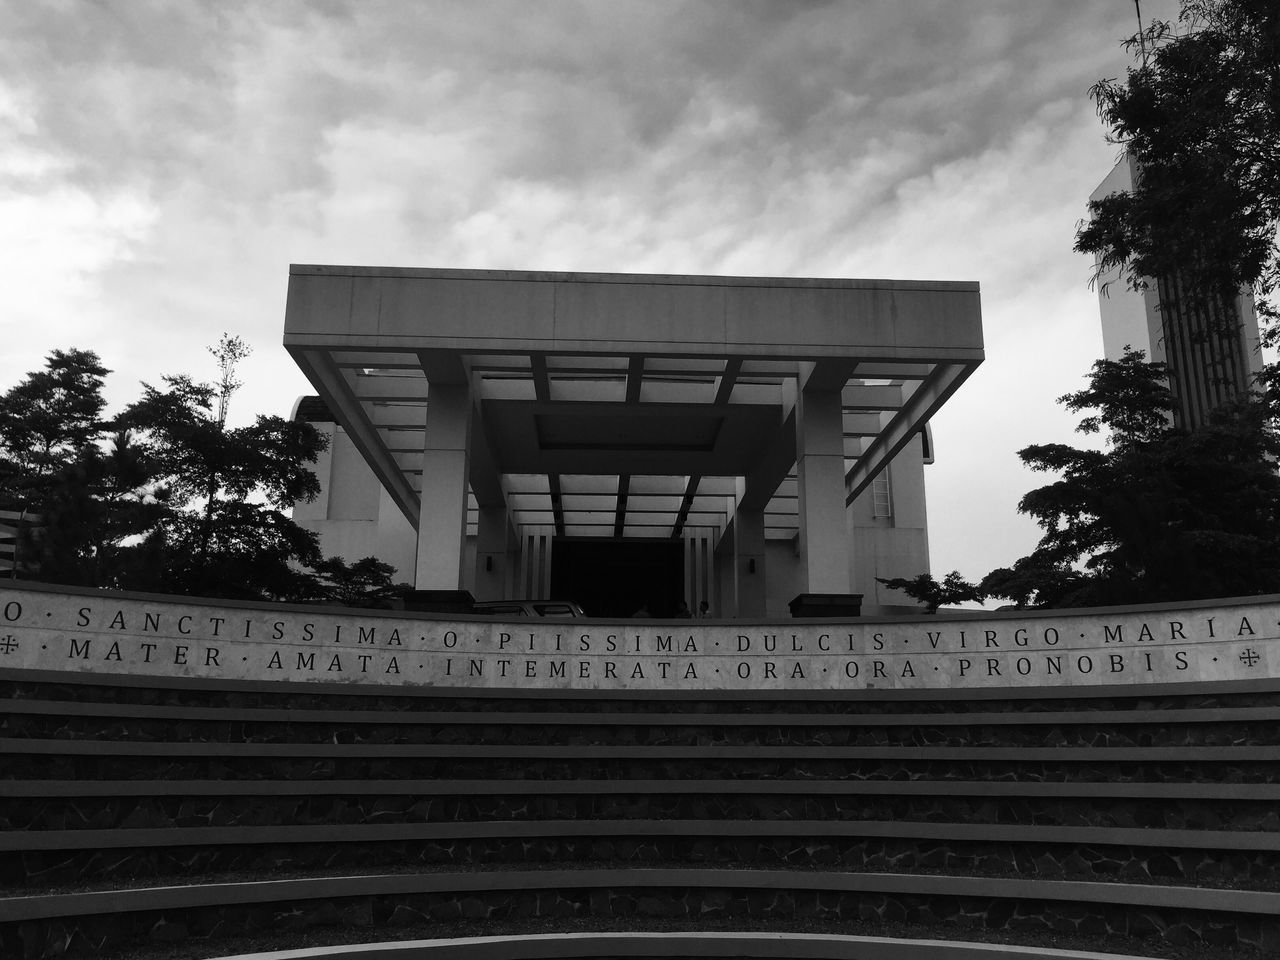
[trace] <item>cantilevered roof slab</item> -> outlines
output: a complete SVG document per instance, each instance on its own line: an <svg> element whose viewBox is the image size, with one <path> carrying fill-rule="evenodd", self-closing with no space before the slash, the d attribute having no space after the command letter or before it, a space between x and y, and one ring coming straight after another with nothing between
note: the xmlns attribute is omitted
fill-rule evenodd
<svg viewBox="0 0 1280 960"><path fill-rule="evenodd" d="M546 525L581 535L679 536L685 525L726 525L736 498L766 512L771 538L794 534L795 397L806 385L841 391L847 500L858 494L984 359L978 284L955 282L632 275L294 265L291 269L283 342L411 522L419 511L425 406L432 383L469 383L476 401L480 456L473 457L471 489L474 505L506 504L515 524Z"/></svg>

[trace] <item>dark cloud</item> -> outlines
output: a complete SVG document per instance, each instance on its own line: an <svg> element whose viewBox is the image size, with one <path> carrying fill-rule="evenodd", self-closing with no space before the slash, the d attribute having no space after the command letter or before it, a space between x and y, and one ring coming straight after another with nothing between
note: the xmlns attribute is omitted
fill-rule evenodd
<svg viewBox="0 0 1280 960"><path fill-rule="evenodd" d="M92 182L144 178L163 191L194 181L225 190L228 179L245 179L263 192L326 187L325 169L316 162L328 135L344 122L438 129L466 125L499 174L554 181L608 175L685 136L696 135L710 151L800 167L837 163L902 131L919 131L931 141L903 172L908 176L1015 130L1046 97L1083 95L1082 63L1054 69L1063 35L1095 34L1102 63L1126 28L1124 6L1102 0L1080 3L903 3L549 2L408 3L386 0L343 3L185 4L116 0L102 3L16 4L2 44L11 79L35 98L42 133L75 161L80 176ZM707 137L708 110L751 119ZM437 81L451 78L443 97Z"/></svg>

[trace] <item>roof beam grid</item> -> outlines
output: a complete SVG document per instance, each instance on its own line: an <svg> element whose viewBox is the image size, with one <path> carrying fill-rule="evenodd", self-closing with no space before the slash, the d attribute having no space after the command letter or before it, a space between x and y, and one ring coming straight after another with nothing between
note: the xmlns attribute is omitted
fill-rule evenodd
<svg viewBox="0 0 1280 960"><path fill-rule="evenodd" d="M845 385L841 393L841 404L843 410L851 412L868 412L900 409L907 398L914 392L918 385L914 382L909 386L870 386L858 384Z"/></svg>
<svg viewBox="0 0 1280 960"><path fill-rule="evenodd" d="M641 356L632 356L629 361L625 397L625 402L629 404L637 404L640 399L642 385L645 374L645 358Z"/></svg>
<svg viewBox="0 0 1280 960"><path fill-rule="evenodd" d="M708 405L714 401L716 393L713 379L686 380L666 379L646 376L640 389L639 402L656 405L685 403L690 404Z"/></svg>
<svg viewBox="0 0 1280 960"><path fill-rule="evenodd" d="M334 350L331 355L334 366L340 369L369 369L409 371L421 375L421 365L415 353L411 351L395 352L383 352Z"/></svg>
<svg viewBox="0 0 1280 960"><path fill-rule="evenodd" d="M510 400L530 402L537 400L537 382L527 376L519 376L496 378L481 375L478 379L478 390L481 400Z"/></svg>
<svg viewBox="0 0 1280 960"><path fill-rule="evenodd" d="M396 429L400 428L417 429L425 429L425 405L421 403L402 401L377 400L360 402L370 421L380 429Z"/></svg>
<svg viewBox="0 0 1280 960"><path fill-rule="evenodd" d="M751 474L745 478L744 488L740 503L746 509L760 509L772 498L779 486L784 480L794 476L793 470L796 458L796 412L793 390L779 427L769 441Z"/></svg>
<svg viewBox="0 0 1280 960"><path fill-rule="evenodd" d="M541 402L547 402L550 398L550 390L548 378L547 359L545 354L536 353L531 356L531 369L535 390L535 398Z"/></svg>
<svg viewBox="0 0 1280 960"><path fill-rule="evenodd" d="M622 375L629 370L631 356L605 355L594 353L572 355L566 354L545 354L547 370L552 373L563 372L583 372L604 373Z"/></svg>
<svg viewBox="0 0 1280 960"><path fill-rule="evenodd" d="M531 369L529 357L521 354L495 354L473 353L471 357L471 368L473 372L504 372L529 374Z"/></svg>
<svg viewBox="0 0 1280 960"><path fill-rule="evenodd" d="M683 497L679 495L648 494L637 494L633 488L629 495L629 510L633 513L665 513L674 515L679 511L683 501Z"/></svg>
<svg viewBox="0 0 1280 960"><path fill-rule="evenodd" d="M854 377L861 380L926 380L932 371L933 363L910 363L887 361L865 360L858 363L854 372Z"/></svg>
<svg viewBox="0 0 1280 960"><path fill-rule="evenodd" d="M647 495L679 497L683 495L688 479L687 475L633 475L631 480L630 491L632 497Z"/></svg>
<svg viewBox="0 0 1280 960"><path fill-rule="evenodd" d="M719 376L726 364L724 358L709 356L700 356L694 357L666 355L649 355L646 369L661 375L688 375Z"/></svg>
<svg viewBox="0 0 1280 960"><path fill-rule="evenodd" d="M419 494L420 482L415 487L387 450L384 439L369 416L365 405L352 395L345 374L334 365L330 355L324 351L290 348L291 355L318 392L330 411L338 418L346 433L409 522L416 527L420 508Z"/></svg>
<svg viewBox="0 0 1280 960"><path fill-rule="evenodd" d="M938 363L929 376L894 415L887 426L867 446L852 468L846 475L846 504L851 503L892 459L925 425L930 418L968 377L977 364L951 363Z"/></svg>
<svg viewBox="0 0 1280 960"><path fill-rule="evenodd" d="M630 512L658 508L643 499L646 489L678 498L671 518L687 529L710 491L725 499L724 517L740 500L724 491L726 477L746 509L762 510L794 466L794 402L802 378L820 377L816 389L841 389L847 496L853 497L920 429L983 358L978 285L971 283L837 279L701 277L295 265L290 268L284 342L407 518L417 522L418 454L424 430L424 385L470 382L504 468L518 473L496 477L502 489L541 492L551 508L551 481L557 485L553 522L563 530L573 474L628 474L627 482L614 487L612 523L627 532ZM565 390L595 413L563 409L552 402ZM680 484L674 489L650 487L649 468ZM610 430L614 419L628 418L625 429Z"/></svg>
<svg viewBox="0 0 1280 960"><path fill-rule="evenodd" d="M563 483L563 477L561 477L561 500L563 508L566 512L571 510L582 511L605 511L613 513L617 500L616 494L598 495L575 494L565 491Z"/></svg>
<svg viewBox="0 0 1280 960"><path fill-rule="evenodd" d="M424 377L416 377L355 374L349 371L344 371L353 393L360 401L379 402L410 402L424 405L427 399L428 383Z"/></svg>
<svg viewBox="0 0 1280 960"><path fill-rule="evenodd" d="M624 474L619 476L618 490L616 500L613 533L614 538L622 538L628 507L630 475Z"/></svg>
<svg viewBox="0 0 1280 960"><path fill-rule="evenodd" d="M688 480L676 520L673 526L671 535L672 539L680 538L698 489L701 478L699 475L691 475Z"/></svg>
<svg viewBox="0 0 1280 960"><path fill-rule="evenodd" d="M549 375L548 380L549 397L552 402L561 403L612 403L621 404L625 402L628 382L625 376L611 376L607 377L568 375Z"/></svg>
<svg viewBox="0 0 1280 960"><path fill-rule="evenodd" d="M848 438L859 437L873 437L879 434L884 424L880 413L847 413L842 413L842 428L844 437Z"/></svg>
<svg viewBox="0 0 1280 960"><path fill-rule="evenodd" d="M463 384L468 382L470 375L465 355L448 350L431 349L416 351L420 366L430 384Z"/></svg>
<svg viewBox="0 0 1280 960"><path fill-rule="evenodd" d="M738 358L731 358L726 361L722 372L716 385L716 392L712 402L716 405L723 405L728 403L733 393L736 382L742 366L742 360Z"/></svg>
<svg viewBox="0 0 1280 960"><path fill-rule="evenodd" d="M469 483L478 503L487 508L501 508L509 512L506 494L486 423L483 407L472 393L471 414L472 420L469 465Z"/></svg>
<svg viewBox="0 0 1280 960"><path fill-rule="evenodd" d="M828 391L842 390L850 378L857 363L848 357L814 362L801 362L798 366L797 386L803 390Z"/></svg>
<svg viewBox="0 0 1280 960"><path fill-rule="evenodd" d="M617 477L613 475L561 473L560 478L561 487L564 494L583 494L592 495L607 494L611 496L616 493L617 485Z"/></svg>
<svg viewBox="0 0 1280 960"><path fill-rule="evenodd" d="M546 474L507 473L504 476L504 487L510 497L519 494L549 494L549 483Z"/></svg>
<svg viewBox="0 0 1280 960"><path fill-rule="evenodd" d="M562 495L559 474L548 474L548 479L550 490L550 499L553 513L556 536L564 536L565 530L564 513L562 503Z"/></svg>

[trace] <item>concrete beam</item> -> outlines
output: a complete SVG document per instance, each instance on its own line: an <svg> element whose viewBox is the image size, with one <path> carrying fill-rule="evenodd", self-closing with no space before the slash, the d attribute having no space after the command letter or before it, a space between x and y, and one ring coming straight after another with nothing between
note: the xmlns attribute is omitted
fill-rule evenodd
<svg viewBox="0 0 1280 960"><path fill-rule="evenodd" d="M817 361L836 357L885 361L980 362L983 355L978 284L968 282L602 274L291 265L284 340L290 346L387 351L401 349L525 353L551 349L562 352L690 356L786 358Z"/></svg>
<svg viewBox="0 0 1280 960"><path fill-rule="evenodd" d="M762 510L774 494L778 487L791 472L796 460L796 401L794 385L790 385L784 392L781 419L778 428L766 442L761 454L752 470L745 478L744 490L739 502L741 507L748 509Z"/></svg>
<svg viewBox="0 0 1280 960"><path fill-rule="evenodd" d="M365 407L351 392L347 377L333 363L326 351L289 348L291 355L344 428L348 436L367 462L380 482L409 522L416 526L419 514L419 498L408 482L395 459L389 452L377 428L368 415Z"/></svg>
<svg viewBox="0 0 1280 960"><path fill-rule="evenodd" d="M973 365L954 363L938 363L930 375L911 396L884 429L870 444L846 476L846 504L851 503L912 437L922 430L929 419L958 388L974 369Z"/></svg>

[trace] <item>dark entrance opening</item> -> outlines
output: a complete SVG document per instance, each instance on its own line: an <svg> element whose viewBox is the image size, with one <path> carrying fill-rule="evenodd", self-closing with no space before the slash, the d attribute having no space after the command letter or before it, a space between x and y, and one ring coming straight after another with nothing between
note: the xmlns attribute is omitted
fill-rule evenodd
<svg viewBox="0 0 1280 960"><path fill-rule="evenodd" d="M553 598L577 601L589 617L627 618L645 606L653 617L674 617L683 596L684 569L684 543L679 540L651 540L556 537L552 549L551 591Z"/></svg>

